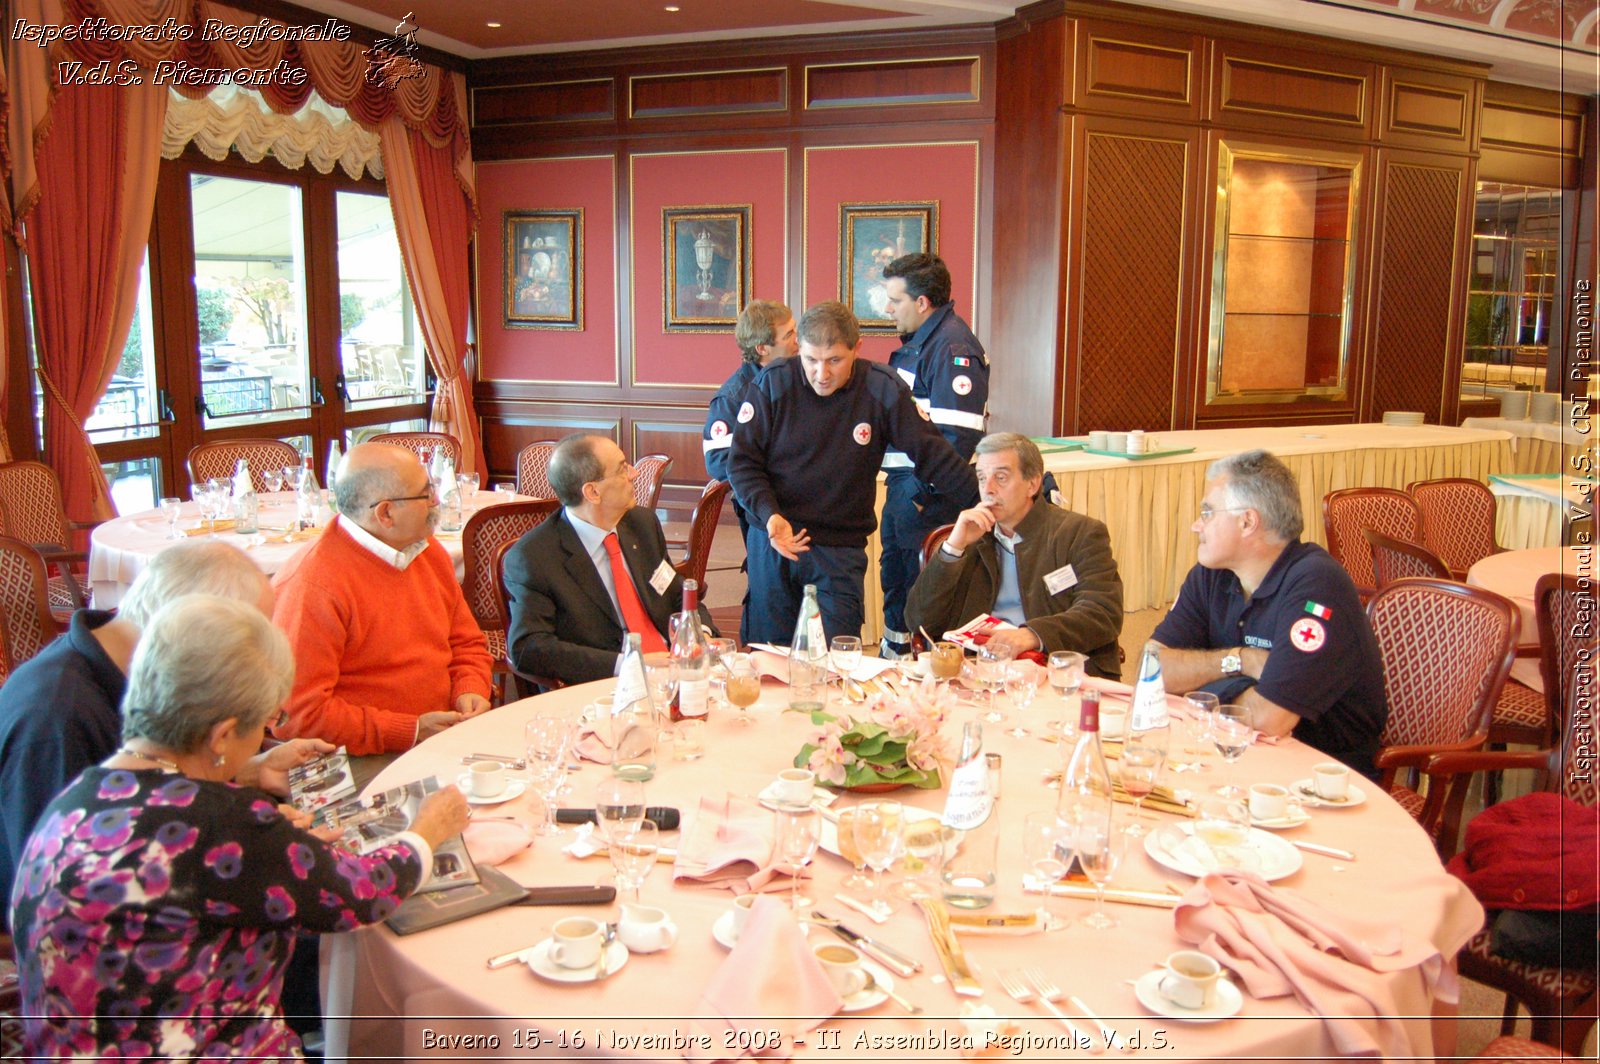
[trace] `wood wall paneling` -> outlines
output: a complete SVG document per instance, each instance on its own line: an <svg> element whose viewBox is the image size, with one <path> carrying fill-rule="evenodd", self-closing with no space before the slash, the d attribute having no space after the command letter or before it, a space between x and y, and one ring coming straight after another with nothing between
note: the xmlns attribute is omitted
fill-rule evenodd
<svg viewBox="0 0 1600 1064"><path fill-rule="evenodd" d="M1432 151L1469 152L1474 142L1482 87L1481 81L1385 67L1383 71L1378 138L1385 144L1395 146L1413 146Z"/></svg>
<svg viewBox="0 0 1600 1064"><path fill-rule="evenodd" d="M697 498L708 479L703 461L702 438L703 417L690 417L694 412L686 411L681 415L657 410L645 411L634 411L630 420L631 444L627 445L631 458L658 453L666 454L674 460L664 483L693 490L693 497Z"/></svg>
<svg viewBox="0 0 1600 1064"><path fill-rule="evenodd" d="M1568 188L1578 187L1583 144L1589 119L1580 100L1548 91L1490 83L1485 89L1481 117L1479 180L1498 181Z"/></svg>
<svg viewBox="0 0 1600 1064"><path fill-rule="evenodd" d="M472 122L475 127L533 123L568 123L590 121L609 121L616 116L614 82L610 77L511 85L482 86L472 89Z"/></svg>
<svg viewBox="0 0 1600 1064"><path fill-rule="evenodd" d="M491 402L480 404L483 440L492 478L506 480L516 478L516 457L522 448L533 442L560 439L574 432L590 432L609 436L622 444L622 418L616 407L604 408L580 404L510 403Z"/></svg>
<svg viewBox="0 0 1600 1064"><path fill-rule="evenodd" d="M1307 135L1309 123L1315 123L1318 137L1333 139L1365 139L1371 136L1371 118L1376 70L1373 65L1336 56L1240 47L1223 40L1219 44L1215 69L1216 89L1212 120L1236 128L1273 130L1291 135Z"/></svg>
<svg viewBox="0 0 1600 1064"><path fill-rule="evenodd" d="M1202 114L1205 46L1202 38L1150 28L1087 21L1080 22L1079 91L1077 105L1081 109L1138 115L1169 120L1198 121Z"/></svg>
<svg viewBox="0 0 1600 1064"><path fill-rule="evenodd" d="M980 101L983 77L981 56L967 56L869 60L855 62L806 65L805 71L804 107L809 110L832 108L975 103Z"/></svg>
<svg viewBox="0 0 1600 1064"><path fill-rule="evenodd" d="M766 67L754 69L709 71L634 76L629 78L630 118L640 118L738 114L767 111L784 111L788 109L788 69L784 67Z"/></svg>

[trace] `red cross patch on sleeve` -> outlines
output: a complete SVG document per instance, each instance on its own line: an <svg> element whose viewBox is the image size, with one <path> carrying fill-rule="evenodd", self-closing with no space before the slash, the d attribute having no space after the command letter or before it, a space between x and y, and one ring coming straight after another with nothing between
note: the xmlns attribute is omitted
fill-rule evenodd
<svg viewBox="0 0 1600 1064"><path fill-rule="evenodd" d="M1290 640L1295 647L1303 652L1310 653L1320 650L1326 641L1326 632L1322 622L1309 616L1293 622L1290 632Z"/></svg>

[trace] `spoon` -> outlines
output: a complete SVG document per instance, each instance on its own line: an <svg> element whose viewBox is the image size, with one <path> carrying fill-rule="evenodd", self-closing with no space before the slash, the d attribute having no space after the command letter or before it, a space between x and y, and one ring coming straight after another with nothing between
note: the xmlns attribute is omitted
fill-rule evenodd
<svg viewBox="0 0 1600 1064"><path fill-rule="evenodd" d="M861 992L869 993L875 989L880 990L908 1013L912 1015L922 1014L924 1010L922 1006L912 1003L885 985L877 981L869 969L861 968L866 977Z"/></svg>

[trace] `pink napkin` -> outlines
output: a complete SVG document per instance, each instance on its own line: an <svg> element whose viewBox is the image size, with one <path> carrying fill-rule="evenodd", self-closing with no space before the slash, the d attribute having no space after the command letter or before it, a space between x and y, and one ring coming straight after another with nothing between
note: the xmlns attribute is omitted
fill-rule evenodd
<svg viewBox="0 0 1600 1064"><path fill-rule="evenodd" d="M753 800L731 796L721 798L701 797L696 816L680 834L679 852L673 871L674 880L690 880L725 886L740 894L767 889L776 877L788 877L774 866L774 833L773 814Z"/></svg>
<svg viewBox="0 0 1600 1064"><path fill-rule="evenodd" d="M704 991L691 1024L696 1033L710 1036L710 1049L685 1051L685 1058L703 1062L741 1059L747 1053L725 1050L724 1046L755 1045L759 1054L776 1059L787 1059L795 1036L807 1033L836 1013L843 1003L811 952L811 947L785 904L777 898L765 897L756 900L739 939ZM763 1032L777 1029L784 1034L779 1040L732 1036L728 1032Z"/></svg>
<svg viewBox="0 0 1600 1064"><path fill-rule="evenodd" d="M609 765L612 759L609 738L596 729L593 725L585 724L582 729L574 749L581 758L596 763ZM603 722L602 727L609 729L609 722Z"/></svg>
<svg viewBox="0 0 1600 1064"><path fill-rule="evenodd" d="M1434 944L1394 924L1333 913L1290 888L1273 888L1256 873L1234 870L1207 874L1184 896L1174 912L1177 934L1236 973L1250 995L1259 999L1293 994L1312 1014L1322 1018L1336 1047L1343 1055L1399 1057L1411 1055L1413 1047L1401 1020L1409 1011L1386 974L1413 968L1422 991L1421 1001L1456 1001L1458 988L1455 970Z"/></svg>
<svg viewBox="0 0 1600 1064"><path fill-rule="evenodd" d="M469 824L462 836L474 863L498 865L510 859L531 845L533 838L532 832L520 823L497 821L476 821Z"/></svg>

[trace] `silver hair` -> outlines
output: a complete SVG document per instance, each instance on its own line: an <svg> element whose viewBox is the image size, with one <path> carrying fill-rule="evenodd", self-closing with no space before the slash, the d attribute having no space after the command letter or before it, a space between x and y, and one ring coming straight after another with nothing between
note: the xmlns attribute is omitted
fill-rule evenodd
<svg viewBox="0 0 1600 1064"><path fill-rule="evenodd" d="M551 487L559 501L566 507L575 507L584 503L583 488L586 484L601 480L605 475L604 465L596 452L596 443L609 437L592 433L576 433L563 438L552 452L547 475Z"/></svg>
<svg viewBox="0 0 1600 1064"><path fill-rule="evenodd" d="M1031 439L1016 433L1001 432L990 434L982 438L975 447L975 456L1010 451L1016 452L1019 473L1025 479L1044 476L1044 469L1042 455L1037 446Z"/></svg>
<svg viewBox="0 0 1600 1064"><path fill-rule="evenodd" d="M198 593L218 596L254 605L261 600L267 580L265 575L242 550L222 541L202 540L174 545L156 554L138 575L119 605L119 615L141 630L160 609L181 596Z"/></svg>
<svg viewBox="0 0 1600 1064"><path fill-rule="evenodd" d="M1285 464L1267 451L1258 449L1217 460L1208 467L1207 478L1226 478L1226 491L1229 507L1255 509L1269 531L1285 542L1298 539L1304 526L1297 480Z"/></svg>
<svg viewBox="0 0 1600 1064"><path fill-rule="evenodd" d="M337 472L334 491L336 507L341 515L363 525L370 520L372 506L381 500L406 494L408 487L399 471L387 464L372 463L350 470L346 468L349 460L348 455Z"/></svg>
<svg viewBox="0 0 1600 1064"><path fill-rule="evenodd" d="M133 658L122 706L124 740L142 738L185 755L200 749L214 726L229 718L237 718L242 731L262 726L289 698L296 666L287 638L254 606L212 595L188 595L169 604L156 613L144 629Z"/></svg>

